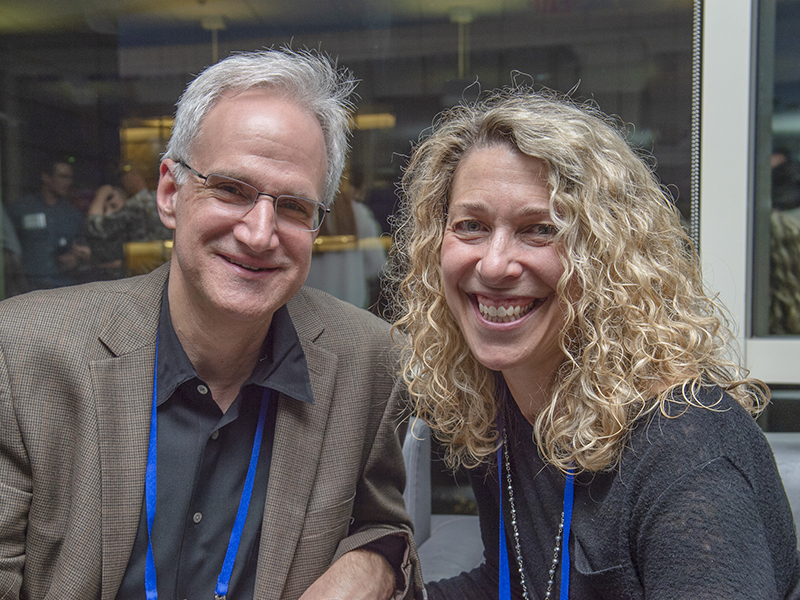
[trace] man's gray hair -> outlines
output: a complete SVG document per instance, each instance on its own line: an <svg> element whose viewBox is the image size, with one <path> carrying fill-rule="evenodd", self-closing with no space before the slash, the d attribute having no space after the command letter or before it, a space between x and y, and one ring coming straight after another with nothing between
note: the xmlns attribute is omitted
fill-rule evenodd
<svg viewBox="0 0 800 600"><path fill-rule="evenodd" d="M322 201L327 206L332 205L346 161L351 114L354 107L351 96L357 83L349 70L339 68L329 56L313 50L296 51L284 48L234 54L207 68L189 84L178 101L173 131L163 158L191 163L194 144L200 131L203 120L225 93L261 89L279 91L315 115L321 126L325 139L327 159L327 172ZM183 183L188 174L182 169L175 174L179 184Z"/></svg>

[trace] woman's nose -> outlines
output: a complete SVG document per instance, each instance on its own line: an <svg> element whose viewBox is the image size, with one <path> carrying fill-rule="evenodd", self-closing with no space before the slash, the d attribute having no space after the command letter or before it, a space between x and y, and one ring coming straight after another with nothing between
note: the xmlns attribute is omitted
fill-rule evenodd
<svg viewBox="0 0 800 600"><path fill-rule="evenodd" d="M494 233L488 241L478 265L478 271L481 277L488 283L501 281L508 278L520 277L522 269L518 254L520 250L513 237L500 233Z"/></svg>

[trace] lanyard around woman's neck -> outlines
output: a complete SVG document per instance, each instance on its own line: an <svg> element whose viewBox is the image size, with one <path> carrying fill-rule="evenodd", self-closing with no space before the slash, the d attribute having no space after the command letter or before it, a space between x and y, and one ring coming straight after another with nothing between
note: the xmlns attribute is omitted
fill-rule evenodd
<svg viewBox="0 0 800 600"><path fill-rule="evenodd" d="M505 493L503 483L503 462L502 453L503 449L502 444L497 450L498 479L499 483L499 577L498 582L499 600L511 600L510 570L505 530L503 504ZM570 565L569 542L573 504L574 489L573 482L573 474L571 470L566 476L563 504L563 531L561 535L561 567L560 600L569 600L569 579ZM498 426L501 441L503 430L503 418L498 416Z"/></svg>
<svg viewBox="0 0 800 600"><path fill-rule="evenodd" d="M245 483L220 575L219 575L215 591L215 599L222 600L226 597L234 563L239 548L252 494L269 401L270 389L265 387L262 396L258 421ZM145 570L146 600L158 600L156 571L152 547L152 531L155 514L157 490L157 391L158 369L158 334L157 332L153 385L149 443L146 473L146 490L145 498L148 534L148 543Z"/></svg>

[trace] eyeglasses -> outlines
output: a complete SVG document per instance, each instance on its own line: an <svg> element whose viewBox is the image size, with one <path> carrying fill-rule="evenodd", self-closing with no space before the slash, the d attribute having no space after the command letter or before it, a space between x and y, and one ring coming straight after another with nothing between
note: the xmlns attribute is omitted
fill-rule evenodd
<svg viewBox="0 0 800 600"><path fill-rule="evenodd" d="M321 202L289 195L276 196L258 190L250 184L225 176L213 173L206 176L201 174L183 161L175 161L204 182L205 192L203 199L214 207L244 216L254 207L260 196L266 196L272 199L278 225L302 231L315 231L319 229L326 213L330 210Z"/></svg>

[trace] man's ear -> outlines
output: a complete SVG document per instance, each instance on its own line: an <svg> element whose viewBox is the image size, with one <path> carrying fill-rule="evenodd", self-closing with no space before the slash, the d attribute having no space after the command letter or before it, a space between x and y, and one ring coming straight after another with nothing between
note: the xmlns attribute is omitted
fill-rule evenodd
<svg viewBox="0 0 800 600"><path fill-rule="evenodd" d="M160 165L160 174L157 191L157 202L159 215L164 225L170 229L175 229L176 225L175 210L178 188L175 180L172 171L176 163L169 159L164 159Z"/></svg>

